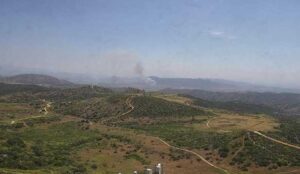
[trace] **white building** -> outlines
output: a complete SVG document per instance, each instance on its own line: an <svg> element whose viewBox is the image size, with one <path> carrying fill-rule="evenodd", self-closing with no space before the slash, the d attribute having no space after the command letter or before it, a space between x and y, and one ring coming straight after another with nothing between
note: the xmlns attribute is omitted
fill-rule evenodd
<svg viewBox="0 0 300 174"><path fill-rule="evenodd" d="M158 163L155 168L155 174L163 174L163 167L161 163Z"/></svg>

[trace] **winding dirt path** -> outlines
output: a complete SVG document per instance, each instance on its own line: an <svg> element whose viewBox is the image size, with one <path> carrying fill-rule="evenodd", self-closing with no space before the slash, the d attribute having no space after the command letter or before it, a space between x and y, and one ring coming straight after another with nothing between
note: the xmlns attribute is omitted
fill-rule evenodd
<svg viewBox="0 0 300 174"><path fill-rule="evenodd" d="M24 118L13 120L12 119L11 124L16 124L14 123L18 122L30 119L40 118L47 117L46 114L47 116L49 112L48 110L51 106L52 103L50 102L49 101L43 109L44 111L44 116L42 115L35 116L31 116ZM27 126L26 124L25 122L25 126Z"/></svg>
<svg viewBox="0 0 300 174"><path fill-rule="evenodd" d="M285 172L280 172L276 174L296 174L297 174L300 170L298 169L294 170ZM296 172L297 172L297 173L296 173Z"/></svg>
<svg viewBox="0 0 300 174"><path fill-rule="evenodd" d="M212 119L209 119L206 124L207 127L210 128L211 128L209 124L211 120Z"/></svg>
<svg viewBox="0 0 300 174"><path fill-rule="evenodd" d="M169 144L160 138L158 137L156 137L158 140L167 146L175 149L187 152L192 154L196 156L202 160L203 161L210 166L223 172L226 174L231 174L228 171L213 164L206 160L204 157L197 153L193 151L186 149L173 146ZM126 103L131 109L124 113L123 113L117 117L121 117L128 114L134 110L135 108L132 104L131 102L132 98L133 97L129 97L126 99Z"/></svg>
<svg viewBox="0 0 300 174"><path fill-rule="evenodd" d="M126 115L132 112L135 108L132 104L131 102L132 98L132 96L130 97L128 97L125 102L130 108L127 112L121 114L119 117Z"/></svg>
<svg viewBox="0 0 300 174"><path fill-rule="evenodd" d="M287 143L273 138L261 133L258 131L251 131L254 133L267 139L280 144L291 147L292 148L294 148L300 150L300 147L298 146Z"/></svg>
<svg viewBox="0 0 300 174"><path fill-rule="evenodd" d="M245 145L245 134L242 138L242 146L236 151L232 157L232 159L236 157L239 153L240 152L244 149Z"/></svg>
<svg viewBox="0 0 300 174"><path fill-rule="evenodd" d="M132 112L135 108L132 104L131 102L133 97L134 96L129 96L126 100L125 102L126 104L130 109L127 111L121 114L111 118L108 118L102 121L102 123L105 123L110 121L113 120L117 119L128 114Z"/></svg>
<svg viewBox="0 0 300 174"><path fill-rule="evenodd" d="M258 123L248 128L248 132L249 131L255 134L265 138L274 142L277 143L293 148L300 150L300 147L296 145L290 144L276 139L268 136L260 132L255 130L251 130L251 128L263 123L264 122L259 122L261 123ZM210 128L211 128L210 123L210 121L214 118L210 119L209 119L206 124L207 127Z"/></svg>
<svg viewBox="0 0 300 174"><path fill-rule="evenodd" d="M228 171L213 164L206 160L204 157L197 153L193 151L186 149L173 146L169 144L160 138L156 137L158 140L167 146L175 149L187 152L192 154L196 156L202 160L204 162L210 166L223 172L227 174L231 174Z"/></svg>
<svg viewBox="0 0 300 174"><path fill-rule="evenodd" d="M207 123L206 121L206 125L208 128L212 128L210 125L210 121L216 118L215 116L214 118L208 119ZM219 132L228 133L232 131L227 130L219 129Z"/></svg>

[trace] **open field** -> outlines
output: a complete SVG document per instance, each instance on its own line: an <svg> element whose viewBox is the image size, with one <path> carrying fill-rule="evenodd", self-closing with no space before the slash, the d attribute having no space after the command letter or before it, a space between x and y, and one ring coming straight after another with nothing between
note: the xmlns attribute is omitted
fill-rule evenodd
<svg viewBox="0 0 300 174"><path fill-rule="evenodd" d="M265 131L272 131L276 130L274 128L278 126L279 124L275 119L267 116L261 116L249 115L245 116L236 114L221 114L221 115L214 117L210 118L206 123L196 124L192 125L197 129L202 130L216 131L218 132L242 130Z"/></svg>
<svg viewBox="0 0 300 174"><path fill-rule="evenodd" d="M164 99L168 101L175 102L183 104L190 104L194 101L191 98L180 96L176 94L169 94L157 93L153 93L152 96L159 98Z"/></svg>
<svg viewBox="0 0 300 174"><path fill-rule="evenodd" d="M109 132L107 137L112 137L105 143L105 147L101 147L101 149L84 149L77 155L80 160L85 161L89 161L96 164L105 164L103 165L98 165L96 169L91 169L91 173L115 173L121 171L130 173L134 170L142 170L146 167L154 166L158 161L164 164L166 172L171 173L194 173L201 170L205 173L211 174L218 173L213 167L211 167L196 157L190 154L175 150L167 146L158 139L158 138L134 132L134 131L121 128L114 128L106 127L100 124L93 124L90 128L99 130L102 132Z"/></svg>
<svg viewBox="0 0 300 174"><path fill-rule="evenodd" d="M28 116L35 115L39 114L38 110L26 103L0 103L0 112L1 118L0 116L0 121L10 122L16 119L21 119Z"/></svg>

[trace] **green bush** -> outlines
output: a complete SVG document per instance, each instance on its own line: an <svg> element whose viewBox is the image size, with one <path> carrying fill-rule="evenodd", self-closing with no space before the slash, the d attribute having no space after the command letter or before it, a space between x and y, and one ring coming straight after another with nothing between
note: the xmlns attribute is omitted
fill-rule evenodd
<svg viewBox="0 0 300 174"><path fill-rule="evenodd" d="M9 138L6 142L8 146L16 147L25 148L26 146L24 142L21 138L17 137L13 137Z"/></svg>

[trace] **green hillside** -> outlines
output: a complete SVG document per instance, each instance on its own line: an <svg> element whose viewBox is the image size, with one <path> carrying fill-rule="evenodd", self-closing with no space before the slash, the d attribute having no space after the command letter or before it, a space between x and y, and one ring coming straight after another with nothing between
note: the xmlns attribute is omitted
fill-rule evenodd
<svg viewBox="0 0 300 174"><path fill-rule="evenodd" d="M176 103L153 97L147 96L138 96L140 97L135 97L132 102L135 107L134 111L129 115L131 115L135 117L143 116L148 117L160 117L165 116L170 117L174 117L183 116L181 117L188 116L204 115L208 115L212 114L203 110Z"/></svg>
<svg viewBox="0 0 300 174"><path fill-rule="evenodd" d="M46 88L37 86L21 85L14 84L11 88L4 84L6 90L0 97L0 173L25 174L45 173L64 174L113 174L122 171L129 173L135 170L142 172L144 168L153 166L159 162L164 163L166 171L171 171L175 168L180 173L191 174L201 170L208 174L217 174L225 170L231 173L255 174L270 174L295 170L300 167L298 151L295 147L299 146L299 131L300 123L297 118L271 117L273 110L263 105L249 104L237 102L226 102L208 101L175 94L167 95L146 92L135 89L112 89L94 86L86 86L65 89L59 88ZM258 135L256 131L285 143L279 143ZM162 140L177 148L168 147ZM211 163L219 168L212 168Z"/></svg>

